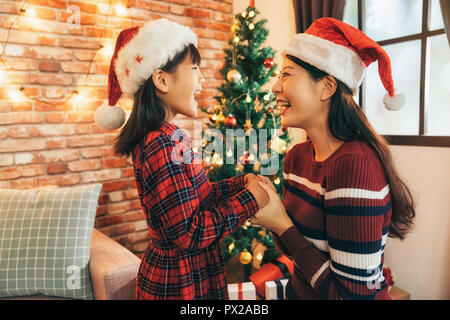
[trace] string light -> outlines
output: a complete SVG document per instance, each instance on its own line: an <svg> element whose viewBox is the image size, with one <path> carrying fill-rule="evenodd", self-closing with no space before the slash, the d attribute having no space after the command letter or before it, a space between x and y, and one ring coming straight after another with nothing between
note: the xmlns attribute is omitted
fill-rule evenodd
<svg viewBox="0 0 450 320"><path fill-rule="evenodd" d="M118 16L125 16L127 13L127 7L125 7L122 3L121 5L120 3L115 5L115 11Z"/></svg>
<svg viewBox="0 0 450 320"><path fill-rule="evenodd" d="M9 96L12 101L19 101L23 99L24 98L23 94L24 88L22 87L21 86L18 90L14 89L10 90L8 93Z"/></svg>

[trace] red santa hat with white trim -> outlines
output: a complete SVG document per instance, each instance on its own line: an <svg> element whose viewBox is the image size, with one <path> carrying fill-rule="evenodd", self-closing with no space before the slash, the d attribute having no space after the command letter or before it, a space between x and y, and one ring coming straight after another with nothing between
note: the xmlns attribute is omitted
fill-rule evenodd
<svg viewBox="0 0 450 320"><path fill-rule="evenodd" d="M122 108L116 105L123 93L131 95L136 93L141 85L158 69L162 67L190 44L197 46L197 35L188 27L163 18L146 23L140 27L135 27L123 30L119 35L117 39L114 53L111 60L108 79L108 104L104 104L97 109L95 115L95 121L103 128L107 130L113 130L121 127L125 121L125 113Z"/></svg>
<svg viewBox="0 0 450 320"><path fill-rule="evenodd" d="M405 95L402 93L397 93L394 89L391 66L389 57L382 47L359 30L341 21L328 17L315 20L307 30L303 33L296 34L291 41L286 49L282 51L282 56L291 55L296 57L304 61L325 72L346 84L351 91L353 95L356 95L364 77L366 68L374 61L378 61L378 68L380 77L383 85L387 91L383 101L387 110L397 110L401 109L405 102Z"/></svg>

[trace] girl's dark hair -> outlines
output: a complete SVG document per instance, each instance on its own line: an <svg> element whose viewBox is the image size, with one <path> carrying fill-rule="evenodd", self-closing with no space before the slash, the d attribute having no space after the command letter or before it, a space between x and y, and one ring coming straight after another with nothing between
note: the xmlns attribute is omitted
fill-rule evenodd
<svg viewBox="0 0 450 320"><path fill-rule="evenodd" d="M383 137L377 134L371 125L360 107L353 98L350 89L343 83L336 78L337 88L331 99L330 108L328 118L328 125L333 136L338 139L344 141L360 140L365 142L373 149L379 157L384 168L386 179L390 187L392 206L392 214L391 218L389 236L403 240L414 224L415 212L413 197L410 191L399 175L392 158L388 143ZM288 58L307 71L314 81L318 81L329 75L313 66L293 56L287 55Z"/></svg>
<svg viewBox="0 0 450 320"><path fill-rule="evenodd" d="M151 131L160 128L166 118L166 110L162 101L156 96L156 90L151 75L140 87L134 95L134 101L131 113L128 120L122 129L116 140L114 147L116 154L128 157L134 149L137 143ZM200 65L201 58L198 49L192 43L176 56L159 69L171 73L175 71L177 66L182 63L189 54L192 61L195 65Z"/></svg>

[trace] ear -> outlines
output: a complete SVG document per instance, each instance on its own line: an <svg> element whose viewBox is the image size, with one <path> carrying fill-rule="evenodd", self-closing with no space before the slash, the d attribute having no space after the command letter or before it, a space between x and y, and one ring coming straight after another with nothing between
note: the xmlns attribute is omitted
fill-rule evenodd
<svg viewBox="0 0 450 320"><path fill-rule="evenodd" d="M336 91L337 87L337 82L335 78L329 75L322 79L322 90L321 95L320 97L321 101L325 101L329 99L333 96Z"/></svg>
<svg viewBox="0 0 450 320"><path fill-rule="evenodd" d="M152 77L153 82L156 88L163 93L167 93L169 90L169 83L168 74L162 70L161 69L157 69L157 70L153 72Z"/></svg>

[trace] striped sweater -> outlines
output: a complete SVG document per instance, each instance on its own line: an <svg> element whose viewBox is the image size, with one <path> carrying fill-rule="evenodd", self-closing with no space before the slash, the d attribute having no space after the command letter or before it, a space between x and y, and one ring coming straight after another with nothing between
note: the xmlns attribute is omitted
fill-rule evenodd
<svg viewBox="0 0 450 320"><path fill-rule="evenodd" d="M280 236L273 235L276 246L294 261L295 266L291 284L299 299L389 299L388 285L382 274L385 246L389 229L391 214L391 203L389 187L386 181L383 167L376 153L365 143L357 140L345 143L328 158L320 162L315 160L314 149L310 140L293 147L286 155L283 168L283 202L287 212L294 224Z"/></svg>

